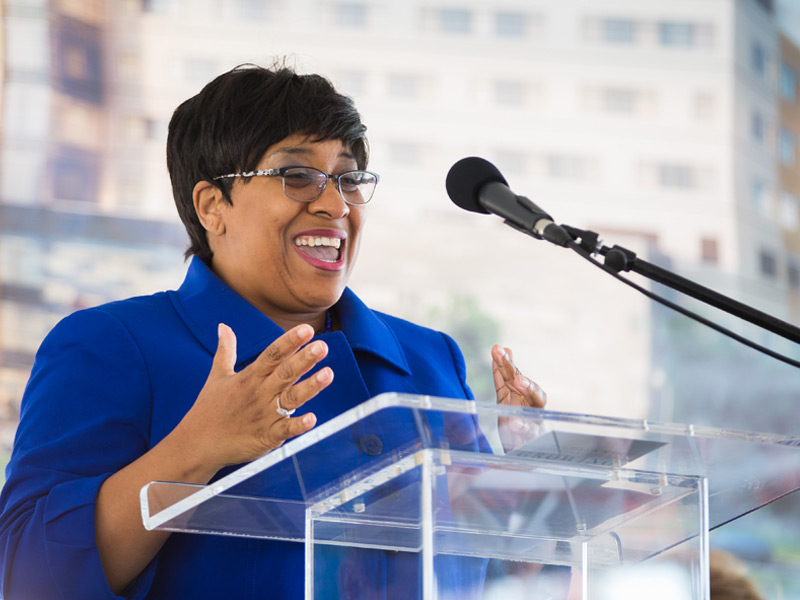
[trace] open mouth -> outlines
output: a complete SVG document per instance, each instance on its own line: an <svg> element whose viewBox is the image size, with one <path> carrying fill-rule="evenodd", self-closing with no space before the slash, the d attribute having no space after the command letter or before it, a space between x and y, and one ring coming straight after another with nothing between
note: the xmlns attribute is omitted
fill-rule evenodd
<svg viewBox="0 0 800 600"><path fill-rule="evenodd" d="M330 263L334 263L339 261L341 257L341 253L342 239L333 237L302 235L297 237L294 241L300 252L315 259Z"/></svg>
<svg viewBox="0 0 800 600"><path fill-rule="evenodd" d="M327 271L338 271L344 268L345 258L346 233L329 230L311 230L303 233L294 238L295 249L302 259L314 267Z"/></svg>

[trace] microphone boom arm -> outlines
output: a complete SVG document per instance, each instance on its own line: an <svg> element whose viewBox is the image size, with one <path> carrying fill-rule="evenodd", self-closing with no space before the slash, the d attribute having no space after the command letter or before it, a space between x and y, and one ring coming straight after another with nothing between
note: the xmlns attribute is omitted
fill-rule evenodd
<svg viewBox="0 0 800 600"><path fill-rule="evenodd" d="M598 241L599 237L597 233L568 226L563 224L561 228L568 232L574 242L585 251L604 256L604 265L618 273L622 271L632 271L670 288L760 327L796 343L800 343L800 328L683 277L655 265L638 257L634 252L618 245L609 248Z"/></svg>

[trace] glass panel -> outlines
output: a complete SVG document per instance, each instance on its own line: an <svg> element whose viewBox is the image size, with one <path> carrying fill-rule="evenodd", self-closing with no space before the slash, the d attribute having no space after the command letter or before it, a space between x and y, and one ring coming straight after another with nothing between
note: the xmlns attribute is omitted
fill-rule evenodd
<svg viewBox="0 0 800 600"><path fill-rule="evenodd" d="M510 593L538 574L551 586L576 585L578 579L592 588L586 597L599 597L641 573L672 572L668 555L679 551L681 574L673 583L685 591L680 597L704 598L708 531L800 488L800 438L499 406L481 406L468 401L389 394L378 397L329 421L271 453L204 486L152 482L142 490L143 519L148 528L306 542L308 598L323 598L355 586L387 592L387 597L490 598L502 591L510 598L531 596ZM498 422L498 431L489 435L503 440L506 427L529 432L526 443L506 453L494 449L476 422Z"/></svg>

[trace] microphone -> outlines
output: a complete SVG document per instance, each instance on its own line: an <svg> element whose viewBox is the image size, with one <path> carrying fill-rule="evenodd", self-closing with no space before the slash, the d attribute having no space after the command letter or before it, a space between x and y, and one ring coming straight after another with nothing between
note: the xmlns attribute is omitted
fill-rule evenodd
<svg viewBox="0 0 800 600"><path fill-rule="evenodd" d="M460 160L451 167L446 179L446 187L448 195L454 203L465 210L487 214L491 213L502 217L507 224L538 239L545 239L559 246L567 246L572 238L562 227L554 223L551 216L526 197L516 195L509 187L505 179L497 168L487 160L477 157L469 157Z"/></svg>

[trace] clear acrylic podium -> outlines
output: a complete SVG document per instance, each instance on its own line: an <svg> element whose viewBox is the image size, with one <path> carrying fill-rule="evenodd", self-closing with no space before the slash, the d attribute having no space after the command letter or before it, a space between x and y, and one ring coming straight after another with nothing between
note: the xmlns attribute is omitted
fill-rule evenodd
<svg viewBox="0 0 800 600"><path fill-rule="evenodd" d="M459 400L385 393L205 486L153 481L141 490L142 515L146 528L304 542L306 555L306 598L542 599L577 598L638 598L656 586L672 586L674 598L708 599L708 532L800 488L800 438L480 404ZM511 436L520 446L504 454L500 440Z"/></svg>

